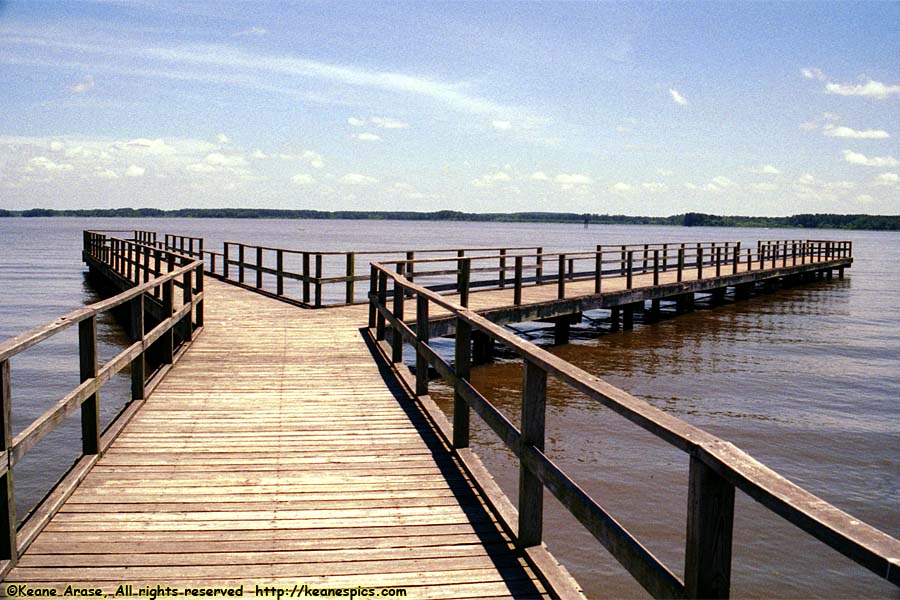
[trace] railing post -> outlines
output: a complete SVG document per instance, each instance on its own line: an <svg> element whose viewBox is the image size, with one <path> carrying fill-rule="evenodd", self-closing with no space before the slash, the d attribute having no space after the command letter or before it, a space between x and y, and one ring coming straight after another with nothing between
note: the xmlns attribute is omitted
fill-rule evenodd
<svg viewBox="0 0 900 600"><path fill-rule="evenodd" d="M772 262L771 266L773 269L776 268L776 264L778 256L779 246L778 242L776 242L773 247L772 249L771 258Z"/></svg>
<svg viewBox="0 0 900 600"><path fill-rule="evenodd" d="M321 253L317 253L315 256L315 305L318 308L322 306L322 289L323 285L321 279L322 279L323 263L323 257Z"/></svg>
<svg viewBox="0 0 900 600"><path fill-rule="evenodd" d="M245 280L245 245L241 242L238 246L238 275L239 273L238 281L243 284Z"/></svg>
<svg viewBox="0 0 900 600"><path fill-rule="evenodd" d="M15 501L13 472L7 458L6 471L0 478L0 560L7 560L14 565L18 558L16 537L17 531L16 505ZM11 396L10 365L9 360L2 360L0 364L0 415L2 431L1 450L8 452L11 448L13 440L12 425Z"/></svg>
<svg viewBox="0 0 900 600"><path fill-rule="evenodd" d="M682 282L683 278L683 274L685 259L685 251L684 247L678 248L677 263L677 282Z"/></svg>
<svg viewBox="0 0 900 600"><path fill-rule="evenodd" d="M145 398L145 353L143 350L131 363L131 396L132 400L139 400ZM131 320L131 336L134 341L139 341L143 340L144 332L144 294L142 293L132 299L130 304Z"/></svg>
<svg viewBox="0 0 900 600"><path fill-rule="evenodd" d="M355 283L354 279L355 275L355 254L352 252L348 252L346 256L346 275L348 279L346 283L346 291L345 298L346 304L351 304L354 302L355 290Z"/></svg>
<svg viewBox="0 0 900 600"><path fill-rule="evenodd" d="M387 306L387 274L384 270L378 272L378 285L377 298L379 309L376 316L376 339L380 341L385 339L385 317L381 310Z"/></svg>
<svg viewBox="0 0 900 600"><path fill-rule="evenodd" d="M223 278L227 280L229 277L229 243L224 241L223 250Z"/></svg>
<svg viewBox="0 0 900 600"><path fill-rule="evenodd" d="M429 301L427 297L420 294L416 296L416 333L417 345L428 343L430 335L429 326ZM416 395L421 396L428 395L429 391L428 386L428 364L424 352L416 348Z"/></svg>
<svg viewBox="0 0 900 600"><path fill-rule="evenodd" d="M721 277L722 248L717 246L716 251L715 259L716 267L716 277Z"/></svg>
<svg viewBox="0 0 900 600"><path fill-rule="evenodd" d="M133 266L134 254L134 245L129 241L124 242L126 278L130 281L134 280L133 279L133 274L134 270Z"/></svg>
<svg viewBox="0 0 900 600"><path fill-rule="evenodd" d="M310 301L310 256L309 252L302 252L302 274L303 278L302 291L303 302L309 305Z"/></svg>
<svg viewBox="0 0 900 600"><path fill-rule="evenodd" d="M523 257L519 255L515 257L514 289L514 305L519 306L522 301L523 269Z"/></svg>
<svg viewBox="0 0 900 600"><path fill-rule="evenodd" d="M791 253L792 257L792 266L796 266L797 262L797 243L796 241L792 241L792 249Z"/></svg>
<svg viewBox="0 0 900 600"><path fill-rule="evenodd" d="M741 243L737 242L733 250L733 263L732 274L736 274L738 272L740 257Z"/></svg>
<svg viewBox="0 0 900 600"><path fill-rule="evenodd" d="M500 289L505 288L506 282L506 249L499 249L499 275L498 279Z"/></svg>
<svg viewBox="0 0 900 600"><path fill-rule="evenodd" d="M191 306L193 297L192 270L188 269L182 276L182 306ZM181 321L181 334L183 343L190 342L192 335L193 324L192 317L192 312L189 310ZM191 259L186 259L185 265L189 263Z"/></svg>
<svg viewBox="0 0 900 600"><path fill-rule="evenodd" d="M659 250L654 248L653 253L653 285L658 287L659 283Z"/></svg>
<svg viewBox="0 0 900 600"><path fill-rule="evenodd" d="M280 296L284 294L284 253L282 249L278 249L276 252L276 294Z"/></svg>
<svg viewBox="0 0 900 600"><path fill-rule="evenodd" d="M758 257L761 270L765 268L765 251L767 246L760 243L758 246Z"/></svg>
<svg viewBox="0 0 900 600"><path fill-rule="evenodd" d="M96 377L98 369L97 356L96 325L96 317L92 316L79 322L79 353L80 381L84 382ZM84 401L81 406L82 442L83 454L87 455L98 454L100 450L99 399L99 394L95 392Z"/></svg>
<svg viewBox="0 0 900 600"><path fill-rule="evenodd" d="M596 245L595 264L594 289L595 294L601 293L601 286L603 262L603 252L602 245Z"/></svg>
<svg viewBox="0 0 900 600"><path fill-rule="evenodd" d="M698 281L702 279L703 265L703 248L699 243L697 246L697 255L696 259L697 263L697 271L698 269L697 277Z"/></svg>
<svg viewBox="0 0 900 600"><path fill-rule="evenodd" d="M543 276L543 247L536 247L536 284L541 284Z"/></svg>
<svg viewBox="0 0 900 600"><path fill-rule="evenodd" d="M625 277L626 273L626 261L627 259L626 246L622 244L621 249L621 256L620 275Z"/></svg>
<svg viewBox="0 0 900 600"><path fill-rule="evenodd" d="M649 245L644 243L643 250L643 259L641 273L646 273L648 266L648 251Z"/></svg>
<svg viewBox="0 0 900 600"><path fill-rule="evenodd" d="M168 318L174 313L174 279L168 279L162 284L163 290L162 296L163 312L164 318ZM161 337L162 349L162 358L161 360L163 364L172 364L174 361L174 335L173 328L169 328Z"/></svg>
<svg viewBox="0 0 900 600"><path fill-rule="evenodd" d="M405 291L395 278L393 286L393 316L397 321L402 322L404 318ZM403 359L403 338L400 324L393 326L391 344L392 348L391 359L393 363L400 363ZM402 262L396 264L396 271L399 276L403 278L405 271L405 264Z"/></svg>
<svg viewBox="0 0 900 600"><path fill-rule="evenodd" d="M633 259L634 251L630 249L627 253L626 272L626 289L633 289Z"/></svg>
<svg viewBox="0 0 900 600"><path fill-rule="evenodd" d="M669 256L668 247L668 243L664 243L663 246L663 271L667 271L668 269L668 262Z"/></svg>
<svg viewBox="0 0 900 600"><path fill-rule="evenodd" d="M746 252L747 256L746 260L747 266L747 271L748 273L753 270L752 269L753 262L752 259L752 249L747 247Z"/></svg>
<svg viewBox="0 0 900 600"><path fill-rule="evenodd" d="M457 267L457 293L462 294L462 260L465 254L465 250L457 250L457 262L456 260Z"/></svg>
<svg viewBox="0 0 900 600"><path fill-rule="evenodd" d="M154 268L153 272L154 278L159 278L162 273L161 267L162 255L161 251L157 249L153 250L154 256Z"/></svg>
<svg viewBox="0 0 900 600"><path fill-rule="evenodd" d="M460 261L461 263L458 274L459 282L459 288L460 304L464 307L468 307L469 301L471 266L471 258L465 258Z"/></svg>
<svg viewBox="0 0 900 600"><path fill-rule="evenodd" d="M368 301L369 303L368 322L368 326L370 329L376 326L376 316L377 312L376 307L378 287L378 274L377 269L374 264L370 264L370 276Z"/></svg>
<svg viewBox="0 0 900 600"><path fill-rule="evenodd" d="M415 255L414 251L408 251L406 254L406 277L409 282L412 283L414 282L415 264L414 266ZM412 297L414 292L412 290L408 290L407 297Z"/></svg>
<svg viewBox="0 0 900 600"><path fill-rule="evenodd" d="M197 327L203 327L204 323L204 303L202 298L197 301L195 308L195 323ZM202 262L197 268L195 277L196 283L196 294L202 294L204 289L204 271Z"/></svg>
<svg viewBox="0 0 900 600"><path fill-rule="evenodd" d="M526 358L524 362L523 385L521 412L521 451L531 446L543 452L545 439L545 416L547 375L545 371ZM539 478L525 467L520 458L519 493L518 546L523 549L541 544L542 538L543 503L543 485Z"/></svg>
<svg viewBox="0 0 900 600"><path fill-rule="evenodd" d="M558 257L558 280L557 291L558 299L562 299L565 298L565 282L566 260L566 255L561 253Z"/></svg>
<svg viewBox="0 0 900 600"><path fill-rule="evenodd" d="M470 324L461 316L456 316L454 372L457 378L464 381L469 381L471 373L471 345L472 329ZM453 448L467 448L469 444L470 408L457 387L454 392L453 425Z"/></svg>
<svg viewBox="0 0 900 600"><path fill-rule="evenodd" d="M256 289L263 289L263 248L260 246L256 246Z"/></svg>
<svg viewBox="0 0 900 600"><path fill-rule="evenodd" d="M730 594L731 557L734 508L734 487L695 456L690 457L685 569L685 598L728 598Z"/></svg>

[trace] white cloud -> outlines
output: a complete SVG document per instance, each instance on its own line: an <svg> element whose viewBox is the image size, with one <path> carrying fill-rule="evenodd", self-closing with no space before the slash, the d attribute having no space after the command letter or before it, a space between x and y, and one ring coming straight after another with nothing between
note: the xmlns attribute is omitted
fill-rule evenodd
<svg viewBox="0 0 900 600"><path fill-rule="evenodd" d="M125 150L143 152L156 155L171 154L176 154L176 149L172 146L165 143L163 139L154 139L138 138L124 143L120 148Z"/></svg>
<svg viewBox="0 0 900 600"><path fill-rule="evenodd" d="M768 192L775 191L779 189L779 185L775 183L771 182L758 182L750 185L750 189L761 192Z"/></svg>
<svg viewBox="0 0 900 600"><path fill-rule="evenodd" d="M716 186L721 187L726 187L730 186L734 184L734 182L728 178L723 176L719 176L712 179L712 183Z"/></svg>
<svg viewBox="0 0 900 600"><path fill-rule="evenodd" d="M376 183L379 181L375 178L357 173L348 173L342 177L340 181L345 184L352 185L366 185Z"/></svg>
<svg viewBox="0 0 900 600"><path fill-rule="evenodd" d="M215 172L219 169L211 165L204 163L193 163L186 166L185 169L188 171L198 173L210 173Z"/></svg>
<svg viewBox="0 0 900 600"><path fill-rule="evenodd" d="M247 161L243 157L236 155L226 155L217 152L208 154L205 159L206 163L213 166L228 167L242 167L247 165Z"/></svg>
<svg viewBox="0 0 900 600"><path fill-rule="evenodd" d="M664 191L667 187L665 183L657 182L645 182L641 184L642 188L650 192L659 192Z"/></svg>
<svg viewBox="0 0 900 600"><path fill-rule="evenodd" d="M367 123L365 121L354 117L351 117L347 119L348 124L355 127L363 126Z"/></svg>
<svg viewBox="0 0 900 600"><path fill-rule="evenodd" d="M477 187L489 187L496 183L503 183L511 181L511 176L507 173L503 171L496 171L498 172L483 175L471 182Z"/></svg>
<svg viewBox="0 0 900 600"><path fill-rule="evenodd" d="M244 30L232 34L237 37L244 36L262 36L267 34L268 30L263 27L259 26L254 26Z"/></svg>
<svg viewBox="0 0 900 600"><path fill-rule="evenodd" d="M890 172L886 172L877 176L875 181L876 185L892 185L900 183L900 176L896 173Z"/></svg>
<svg viewBox="0 0 900 600"><path fill-rule="evenodd" d="M869 79L864 84L850 84L828 83L825 85L826 93L844 96L850 96L869 97L879 99L885 99L890 96L896 94L900 94L900 85L887 85L881 82Z"/></svg>
<svg viewBox="0 0 900 600"><path fill-rule="evenodd" d="M146 171L146 169L142 167L132 164L125 170L124 175L127 177L140 177L144 175Z"/></svg>
<svg viewBox="0 0 900 600"><path fill-rule="evenodd" d="M491 122L494 129L501 130L508 130L512 128L512 124L510 121L502 120L495 120Z"/></svg>
<svg viewBox="0 0 900 600"><path fill-rule="evenodd" d="M610 186L611 191L618 193L626 193L630 192L634 189L632 185L624 182L618 182Z"/></svg>
<svg viewBox="0 0 900 600"><path fill-rule="evenodd" d="M304 173L300 173L293 176L292 180L295 184L302 185L307 185L315 183L315 179L311 175Z"/></svg>
<svg viewBox="0 0 900 600"><path fill-rule="evenodd" d="M888 132L881 130L857 130L844 126L837 126L830 124L826 124L823 130L824 136L834 137L860 139L883 139L891 137Z"/></svg>
<svg viewBox="0 0 900 600"><path fill-rule="evenodd" d="M229 137L225 134L223 133L219 133L216 137L218 143L221 144L228 144L230 141Z"/></svg>
<svg viewBox="0 0 900 600"><path fill-rule="evenodd" d="M529 176L529 179L537 181L548 181L549 177L542 171L536 171Z"/></svg>
<svg viewBox="0 0 900 600"><path fill-rule="evenodd" d="M565 185L588 185L593 183L593 179L587 175L581 174L570 174L562 173L554 176L554 182Z"/></svg>
<svg viewBox="0 0 900 600"><path fill-rule="evenodd" d="M684 187L690 190L695 190L697 189L697 185L691 182L684 182Z"/></svg>
<svg viewBox="0 0 900 600"><path fill-rule="evenodd" d="M813 185L816 181L813 175L806 173L797 179L797 183L805 185Z"/></svg>
<svg viewBox="0 0 900 600"><path fill-rule="evenodd" d="M251 155L252 158L257 159L264 159L268 158L268 155L267 155L259 149L256 149Z"/></svg>
<svg viewBox="0 0 900 600"><path fill-rule="evenodd" d="M682 105L689 105L688 100L677 90L672 87L669 91L673 101L677 104Z"/></svg>
<svg viewBox="0 0 900 600"><path fill-rule="evenodd" d="M69 86L69 90L73 93L77 94L81 94L87 92L95 87L95 83L93 78L91 75L87 75L84 79L77 83L73 84Z"/></svg>
<svg viewBox="0 0 900 600"><path fill-rule="evenodd" d="M386 129L403 129L409 127L408 123L395 119L390 118L373 116L369 120L370 123L378 127Z"/></svg>
<svg viewBox="0 0 900 600"><path fill-rule="evenodd" d="M42 169L48 172L64 172L71 171L74 169L73 165L65 163L57 163L43 156L38 156L29 160L29 165Z"/></svg>
<svg viewBox="0 0 900 600"><path fill-rule="evenodd" d="M321 155L315 152L307 150L302 153L301 158L307 161L313 168L320 169L324 167L323 159Z"/></svg>
<svg viewBox="0 0 900 600"><path fill-rule="evenodd" d="M892 156L872 157L868 157L863 154L854 152L850 150L844 150L843 152L845 160L850 163L868 166L881 167L895 167L900 166L900 161Z"/></svg>
<svg viewBox="0 0 900 600"><path fill-rule="evenodd" d="M825 75L820 69L816 68L802 68L801 73L805 78L823 81L827 78Z"/></svg>
<svg viewBox="0 0 900 600"><path fill-rule="evenodd" d="M772 165L769 164L762 165L753 171L758 174L767 174L776 175L781 174L781 171Z"/></svg>
<svg viewBox="0 0 900 600"><path fill-rule="evenodd" d="M109 169L100 168L95 171L95 177L103 179L117 179L118 175L113 171Z"/></svg>
<svg viewBox="0 0 900 600"><path fill-rule="evenodd" d="M381 137L375 134L367 132L357 134L356 138L362 141L377 141L381 140Z"/></svg>
<svg viewBox="0 0 900 600"><path fill-rule="evenodd" d="M863 203L869 203L874 201L874 199L871 195L867 194L862 194L858 196L854 199L858 202Z"/></svg>

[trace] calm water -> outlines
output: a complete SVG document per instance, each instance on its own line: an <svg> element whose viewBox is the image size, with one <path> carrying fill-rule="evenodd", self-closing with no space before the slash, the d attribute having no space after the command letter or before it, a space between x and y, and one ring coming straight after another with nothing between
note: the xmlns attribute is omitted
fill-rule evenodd
<svg viewBox="0 0 900 600"><path fill-rule="evenodd" d="M220 249L223 240L313 249L389 249L540 244L547 250L589 249L598 244L703 240L740 241L790 237L852 239L856 261L846 279L818 282L645 325L628 332L608 333L594 326L581 328L568 346L549 348L555 353L656 406L732 442L803 487L895 537L900 537L900 306L900 276L891 267L900 261L900 235L892 233L596 226L324 221L0 219L0 341L98 298L84 281L80 254L82 228L138 228L205 236L208 248ZM687 457L591 401L552 381L549 385L548 451L570 475L677 573L682 571L686 509ZM736 597L851 597L900 598L898 591L737 493L733 579ZM41 344L13 361L14 424L17 432L78 383L74 331ZM548 497L545 530L548 544L593 597L644 597L644 593L604 550ZM16 471L19 513L35 502L75 458L79 442L77 417L36 447ZM473 371L475 386L517 420L522 369L516 362L503 358ZM508 495L515 498L517 467L484 427L475 426L474 443ZM101 402L108 420L128 394L127 374L104 388ZM112 356L125 339L116 323L100 322L101 358ZM531 334L540 345L550 344L545 331L532 329ZM447 398L447 389L434 384L435 395Z"/></svg>

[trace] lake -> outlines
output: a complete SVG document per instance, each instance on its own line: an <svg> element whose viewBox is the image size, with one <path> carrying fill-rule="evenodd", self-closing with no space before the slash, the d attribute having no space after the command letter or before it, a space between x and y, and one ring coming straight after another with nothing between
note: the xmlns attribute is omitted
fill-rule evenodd
<svg viewBox="0 0 900 600"><path fill-rule="evenodd" d="M99 298L85 281L80 255L82 229L147 229L205 237L207 249L220 250L224 240L312 250L347 250L540 245L547 251L592 249L598 244L704 241L741 241L754 247L757 239L806 238L852 240L855 262L845 279L823 280L709 308L615 333L590 322L573 330L572 343L554 348L548 328L527 327L529 337L555 354L662 409L735 444L792 481L889 534L900 538L900 305L900 237L899 233L629 226L375 221L285 221L273 220L1 218L0 227L0 341ZM548 392L547 451L578 483L676 572L682 572L687 490L687 457L593 402L551 381ZM812 539L737 492L734 539L733 595L737 597L847 597L900 598L899 590ZM76 331L70 330L13 359L14 431L18 432L78 383ZM548 496L544 529L548 546L594 597L645 597L643 592L601 546ZM79 424L76 416L38 445L15 470L20 516L47 491L78 454ZM521 371L517 361L502 357L472 371L475 386L517 422ZM510 456L475 418L472 443L509 496L515 499L518 473ZM123 375L101 391L104 421L108 421L128 398L129 382ZM115 321L103 319L98 328L101 360L114 355L127 340ZM449 409L449 390L434 382L434 395Z"/></svg>

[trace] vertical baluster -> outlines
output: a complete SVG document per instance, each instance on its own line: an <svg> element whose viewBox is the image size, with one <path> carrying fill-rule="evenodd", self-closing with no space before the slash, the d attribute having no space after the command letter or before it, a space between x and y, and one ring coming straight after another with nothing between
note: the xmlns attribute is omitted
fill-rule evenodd
<svg viewBox="0 0 900 600"><path fill-rule="evenodd" d="M458 279L460 303L463 307L468 307L469 302L471 267L471 258L460 259L460 265L458 273Z"/></svg>
<svg viewBox="0 0 900 600"><path fill-rule="evenodd" d="M260 246L256 246L256 289L263 289L263 248Z"/></svg>
<svg viewBox="0 0 900 600"><path fill-rule="evenodd" d="M659 250L654 248L653 253L653 285L658 287L659 283L659 276L660 272L659 267Z"/></svg>
<svg viewBox="0 0 900 600"><path fill-rule="evenodd" d="M174 279L169 279L162 284L163 291L162 296L163 312L164 318L168 318L174 313ZM172 326L161 336L162 350L162 358L161 360L163 364L172 364L174 360L174 334Z"/></svg>
<svg viewBox="0 0 900 600"><path fill-rule="evenodd" d="M519 306L522 301L523 269L523 257L518 254L515 258L514 289L514 305Z"/></svg>
<svg viewBox="0 0 900 600"><path fill-rule="evenodd" d="M523 450L529 446L544 451L545 434L546 382L547 378L546 372L527 358L524 363L522 400L521 407L521 442ZM543 503L543 485L539 478L524 466L520 458L519 494L518 545L523 549L541 544L542 538Z"/></svg>
<svg viewBox="0 0 900 600"><path fill-rule="evenodd" d="M417 345L428 344L430 335L429 326L429 302L427 296L420 294L416 296L416 331ZM416 396L423 396L429 394L428 383L428 364L424 352L417 348L416 357Z"/></svg>
<svg viewBox="0 0 900 600"><path fill-rule="evenodd" d="M310 300L310 256L310 252L302 252L302 295L304 303L309 304Z"/></svg>
<svg viewBox="0 0 900 600"><path fill-rule="evenodd" d="M238 281L243 284L245 280L245 245L241 242L238 246L238 275L239 273Z"/></svg>
<svg viewBox="0 0 900 600"><path fill-rule="evenodd" d="M676 278L679 283L683 281L683 274L685 263L685 249L682 244L682 247L678 249L677 262L677 278Z"/></svg>
<svg viewBox="0 0 900 600"><path fill-rule="evenodd" d="M387 274L384 270L379 270L378 275L378 283L377 300L379 308L376 317L376 339L380 341L385 339L385 318L382 309L387 307Z"/></svg>
<svg viewBox="0 0 900 600"><path fill-rule="evenodd" d="M17 523L13 473L7 462L7 470L0 478L0 524L0 560L8 560L14 565L17 561L18 555L17 551L16 528ZM2 437L0 450L7 452L11 449L13 440L11 400L10 360L2 360L0 364L0 414L2 433Z"/></svg>
<svg viewBox="0 0 900 600"><path fill-rule="evenodd" d="M393 293L393 316L398 322L402 322L404 318L404 306L405 294L403 289L398 280L395 279ZM392 328L392 349L391 360L395 363L400 363L403 359L403 339L401 327L399 323ZM399 276L403 277L405 270L405 263L399 262L396 266L396 271Z"/></svg>
<svg viewBox="0 0 900 600"><path fill-rule="evenodd" d="M92 316L79 322L79 353L80 381L84 382L96 377L98 369L96 331L96 317ZM99 399L99 395L96 391L84 401L81 406L82 442L83 454L87 455L98 454L100 449Z"/></svg>
<svg viewBox="0 0 900 600"><path fill-rule="evenodd" d="M558 272L557 283L558 299L562 299L565 298L565 279L566 257L565 253L558 256Z"/></svg>
<svg viewBox="0 0 900 600"><path fill-rule="evenodd" d="M457 377L464 381L470 380L471 370L471 345L472 329L470 324L461 316L456 317L454 372ZM458 388L454 393L453 424L453 448L467 448L469 443L470 408Z"/></svg>
<svg viewBox="0 0 900 600"><path fill-rule="evenodd" d="M499 286L501 289L505 288L506 282L506 249L499 249L499 272L498 274Z"/></svg>
<svg viewBox="0 0 900 600"><path fill-rule="evenodd" d="M229 277L230 260L229 259L229 243L225 241L223 248L223 276L226 281Z"/></svg>
<svg viewBox="0 0 900 600"><path fill-rule="evenodd" d="M284 294L284 253L283 249L278 249L276 252L276 293L279 297Z"/></svg>
<svg viewBox="0 0 900 600"><path fill-rule="evenodd" d="M370 277L369 294L368 298L369 302L368 327L372 328L376 326L376 317L377 311L376 307L378 288L378 272L374 263L370 265Z"/></svg>
<svg viewBox="0 0 900 600"><path fill-rule="evenodd" d="M601 293L601 286L603 262L603 252L602 245L598 245L596 248L595 261L594 293L597 294Z"/></svg>
<svg viewBox="0 0 900 600"><path fill-rule="evenodd" d="M736 274L738 271L740 259L741 242L737 242L733 249L733 263L732 274Z"/></svg>
<svg viewBox="0 0 900 600"><path fill-rule="evenodd" d="M354 279L355 275L355 254L349 251L346 255L346 274L347 278L345 296L345 303L350 304L354 303L355 289L355 283Z"/></svg>
<svg viewBox="0 0 900 600"><path fill-rule="evenodd" d="M322 290L323 285L322 281L323 271L323 255L320 253L316 253L315 258L315 285L314 289L315 293L315 306L318 308L322 306Z"/></svg>
<svg viewBox="0 0 900 600"><path fill-rule="evenodd" d="M731 554L734 507L734 487L695 456L690 457L685 569L685 597L690 598L728 598L730 593Z"/></svg>
<svg viewBox="0 0 900 600"><path fill-rule="evenodd" d="M542 247L537 247L536 250L536 283L541 284L543 280L543 264L544 260Z"/></svg>

